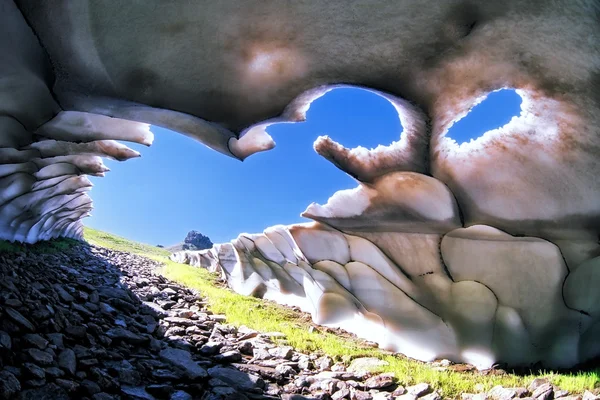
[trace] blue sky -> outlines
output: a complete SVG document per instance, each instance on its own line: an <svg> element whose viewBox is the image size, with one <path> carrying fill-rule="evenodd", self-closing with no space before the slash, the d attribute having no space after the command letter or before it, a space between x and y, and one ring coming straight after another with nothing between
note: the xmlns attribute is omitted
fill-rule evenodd
<svg viewBox="0 0 600 400"><path fill-rule="evenodd" d="M335 191L356 187L356 181L313 152L312 144L319 135L328 135L347 147L361 146L371 148L381 144L386 145L399 138L402 128L393 107L379 96L361 89L343 88L330 92L312 104L305 123L273 125L268 130L277 145L272 151L252 155L243 162L222 155L189 138L159 127L152 127L155 137L154 144L150 147L127 144L142 153L142 157L121 163L109 160L104 161L111 170L104 178L92 178L94 187L90 194L94 201L93 217L84 220L85 225L149 244L171 245L182 241L189 230L197 230L208 236L216 243L229 241L242 232L257 233L272 225L307 222L298 215L313 201L323 204ZM477 137L489 130L503 125L520 112L520 98L513 90L503 90L491 94L464 118L453 125L448 135L460 143Z"/></svg>

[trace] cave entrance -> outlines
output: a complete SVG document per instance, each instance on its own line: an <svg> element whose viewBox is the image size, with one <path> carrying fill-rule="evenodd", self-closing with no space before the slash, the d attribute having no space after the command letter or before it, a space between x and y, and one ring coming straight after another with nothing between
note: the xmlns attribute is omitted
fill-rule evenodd
<svg viewBox="0 0 600 400"><path fill-rule="evenodd" d="M466 115L452 124L444 136L453 140L459 145L477 140L486 132L499 128L507 124L512 118L520 116L522 99L515 89L504 88L490 93L481 101L470 109Z"/></svg>
<svg viewBox="0 0 600 400"><path fill-rule="evenodd" d="M227 242L243 232L254 233L276 224L289 224L309 221L299 216L311 202L325 203L336 191L356 187L357 182L314 151L313 143L318 136L327 135L350 149L359 145L369 148L399 140L402 130L397 111L386 99L366 89L345 87L334 89L313 102L308 110L306 122L271 125L268 130L277 144L273 150L253 155L243 162L223 155L187 137L163 128L151 126L156 139L151 147L130 146L143 154L141 158L122 163L107 160L106 164L113 170L101 179L93 179L94 187L91 194L95 208L92 217L85 221L86 225L143 242L167 246L183 240L187 232L195 229L206 235L215 243Z"/></svg>

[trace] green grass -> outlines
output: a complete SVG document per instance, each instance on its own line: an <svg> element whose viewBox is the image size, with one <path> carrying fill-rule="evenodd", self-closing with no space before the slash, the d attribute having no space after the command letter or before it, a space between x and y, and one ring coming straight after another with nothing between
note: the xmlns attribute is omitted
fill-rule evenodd
<svg viewBox="0 0 600 400"><path fill-rule="evenodd" d="M161 257L164 259L168 259L168 257L171 253L166 249L146 244L136 242L114 235L87 227L84 230L84 238L88 243L103 247L109 248L115 250L132 253L145 256L150 258L150 256Z"/></svg>
<svg viewBox="0 0 600 400"><path fill-rule="evenodd" d="M117 250L135 253L164 263L163 275L169 279L198 290L206 297L212 312L226 314L228 323L238 326L243 325L264 332L280 332L285 334L287 343L303 352L321 352L330 356L336 360L346 360L361 356L376 357L386 361L390 364L380 369L381 372L393 372L401 384L408 385L423 382L428 382L439 390L444 397L458 398L464 392L475 393L488 390L498 384L506 387L527 386L535 377L545 377L558 386L573 393L581 393L600 385L600 370L565 373L546 372L541 371L527 375L508 374L504 375L486 376L476 373L462 373L450 371L438 371L427 364L366 346L360 341L317 331L309 332L310 323L306 319L306 315L267 301L239 295L226 288L221 287L214 275L205 270L172 262L168 259L169 251L152 246L138 243L106 233L87 228L84 234L87 241L93 244Z"/></svg>
<svg viewBox="0 0 600 400"><path fill-rule="evenodd" d="M47 241L42 241L32 245L14 242L0 241L0 253L34 252L41 254L49 254L58 253L66 250L76 245L81 243L77 240L65 238L60 238Z"/></svg>

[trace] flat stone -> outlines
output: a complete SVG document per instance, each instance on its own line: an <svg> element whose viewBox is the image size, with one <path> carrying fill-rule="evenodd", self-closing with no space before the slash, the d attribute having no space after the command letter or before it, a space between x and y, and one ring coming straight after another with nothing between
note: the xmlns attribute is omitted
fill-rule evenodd
<svg viewBox="0 0 600 400"><path fill-rule="evenodd" d="M136 344L146 343L149 339L148 338L134 333L124 328L120 327L110 328L106 333L106 336L113 340L121 340L129 343Z"/></svg>
<svg viewBox="0 0 600 400"><path fill-rule="evenodd" d="M4 331L0 331L0 347L2 347L9 350L12 348L12 341L11 337L8 333Z"/></svg>
<svg viewBox="0 0 600 400"><path fill-rule="evenodd" d="M31 363L24 363L23 366L24 371L25 371L27 376L34 379L38 379L42 380L45 379L46 375L45 370L35 364Z"/></svg>
<svg viewBox="0 0 600 400"><path fill-rule="evenodd" d="M539 386L550 383L548 379L544 378L535 378L528 386L527 388L529 392L534 392Z"/></svg>
<svg viewBox="0 0 600 400"><path fill-rule="evenodd" d="M408 394L412 394L418 397L420 397L430 392L431 388L429 384L427 383L420 383L415 385L406 387L406 390Z"/></svg>
<svg viewBox="0 0 600 400"><path fill-rule="evenodd" d="M14 397L18 393L21 391L21 385L19 381L12 373L5 371L0 371L0 399L10 399Z"/></svg>
<svg viewBox="0 0 600 400"><path fill-rule="evenodd" d="M6 306L5 310L7 315L15 322L22 327L30 331L34 331L35 329L34 325L26 318L20 313L12 308Z"/></svg>
<svg viewBox="0 0 600 400"><path fill-rule="evenodd" d="M242 372L232 368L218 366L208 369L209 377L219 379L234 387L242 392L259 388L264 388L264 381L259 377L255 375Z"/></svg>
<svg viewBox="0 0 600 400"><path fill-rule="evenodd" d="M74 375L76 371L77 363L76 356L73 350L67 348L59 353L58 359L58 363L60 367L64 369L72 375Z"/></svg>
<svg viewBox="0 0 600 400"><path fill-rule="evenodd" d="M98 384L88 379L84 379L81 383L81 387L84 389L87 394L92 395L101 392L102 390Z"/></svg>
<svg viewBox="0 0 600 400"><path fill-rule="evenodd" d="M168 384L153 384L145 387L146 392L147 392L159 398L168 398L174 391L175 390L172 385Z"/></svg>
<svg viewBox="0 0 600 400"><path fill-rule="evenodd" d="M48 341L38 334L27 334L23 336L23 338L27 343L36 347L41 350L43 350L47 347L48 343Z"/></svg>
<svg viewBox="0 0 600 400"><path fill-rule="evenodd" d="M80 305L76 303L72 303L74 304L71 304L71 308L76 311L81 313L89 317L93 316L94 314L94 313L83 306Z"/></svg>
<svg viewBox="0 0 600 400"><path fill-rule="evenodd" d="M156 398L146 391L144 387L142 386L133 387L129 386L122 386L121 389L122 393L128 396L133 400L155 400Z"/></svg>
<svg viewBox="0 0 600 400"><path fill-rule="evenodd" d="M544 400L552 400L554 397L554 393L553 386L549 383L544 383L540 385L532 392L531 396L535 399Z"/></svg>
<svg viewBox="0 0 600 400"><path fill-rule="evenodd" d="M221 342L212 341L208 341L208 342L201 346L200 351L203 355L213 355L218 353L220 349L223 345Z"/></svg>
<svg viewBox="0 0 600 400"><path fill-rule="evenodd" d="M206 378L208 375L207 371L195 362L192 360L190 352L184 350L171 348L168 348L161 351L159 355L162 360L171 364L183 370L190 379Z"/></svg>
<svg viewBox="0 0 600 400"><path fill-rule="evenodd" d="M380 389L388 387L393 385L395 378L393 374L381 374L379 375L373 376L369 378L365 381L364 386L368 389ZM417 396L421 396L418 393ZM409 390L410 393L410 389Z"/></svg>
<svg viewBox="0 0 600 400"><path fill-rule="evenodd" d="M293 375L296 371L290 365L280 364L275 367L275 371L284 377Z"/></svg>
<svg viewBox="0 0 600 400"><path fill-rule="evenodd" d="M505 388L499 385L492 388L488 393L489 397L495 400L510 400L516 398L521 398L527 396L527 389L523 388Z"/></svg>
<svg viewBox="0 0 600 400"><path fill-rule="evenodd" d="M25 349L25 353L37 364L43 366L48 366L53 363L54 359L52 355L44 351L35 348Z"/></svg>
<svg viewBox="0 0 600 400"><path fill-rule="evenodd" d="M169 400L191 400L193 399L191 395L185 391L179 390L171 394Z"/></svg>
<svg viewBox="0 0 600 400"><path fill-rule="evenodd" d="M48 337L49 342L56 346L58 348L63 348L64 346L63 340L64 336L62 333L50 333L46 334L47 339Z"/></svg>
<svg viewBox="0 0 600 400"><path fill-rule="evenodd" d="M55 291L64 302L68 303L72 303L76 299L71 295L64 289L62 285L58 284L54 284L53 287Z"/></svg>
<svg viewBox="0 0 600 400"><path fill-rule="evenodd" d="M98 293L100 297L103 297L109 299L119 299L127 302L131 302L132 300L129 294L126 290L118 288L105 286L98 289Z"/></svg>
<svg viewBox="0 0 600 400"><path fill-rule="evenodd" d="M85 338L87 332L85 327L83 326L69 326L65 328L65 334L67 334L67 336L80 339Z"/></svg>
<svg viewBox="0 0 600 400"><path fill-rule="evenodd" d="M117 314L118 312L117 310L110 305L104 302L100 302L99 305L100 312L111 315L113 314Z"/></svg>
<svg viewBox="0 0 600 400"><path fill-rule="evenodd" d="M231 350L215 356L213 359L218 362L225 363L229 363L241 361L242 357L242 356L239 350Z"/></svg>

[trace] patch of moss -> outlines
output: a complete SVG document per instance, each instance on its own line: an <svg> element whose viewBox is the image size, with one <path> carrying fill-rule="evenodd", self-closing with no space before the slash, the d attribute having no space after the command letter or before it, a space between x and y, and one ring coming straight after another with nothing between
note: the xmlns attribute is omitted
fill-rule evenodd
<svg viewBox="0 0 600 400"><path fill-rule="evenodd" d="M34 244L28 244L16 242L0 241L0 253L7 253L30 252L41 254L50 254L62 252L76 245L81 245L80 241L74 239L64 238L60 238L58 239L54 239L47 241L41 241Z"/></svg>

